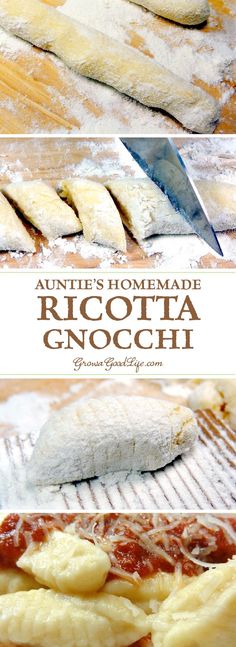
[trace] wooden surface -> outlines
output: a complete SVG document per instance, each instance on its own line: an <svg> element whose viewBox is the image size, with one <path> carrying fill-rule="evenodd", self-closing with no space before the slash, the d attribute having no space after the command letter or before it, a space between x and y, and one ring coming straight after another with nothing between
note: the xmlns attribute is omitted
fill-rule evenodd
<svg viewBox="0 0 236 647"><path fill-rule="evenodd" d="M0 477L0 507L13 510L18 509L22 510L55 509L62 511L68 509L89 511L94 510L124 510L203 509L232 509L235 505L236 434L209 411L199 414L199 439L192 450L157 472L135 473L119 473L72 484L34 488L24 480L27 472L27 463L30 457L41 426L45 423L51 413L81 398L94 397L101 398L108 395L135 395L162 398L186 405L188 394L194 385L192 380L176 380L171 382L167 381L132 379L127 381L103 379L52 380L48 379L20 380L0 380L0 452L1 456Z"/></svg>
<svg viewBox="0 0 236 647"><path fill-rule="evenodd" d="M20 53L13 57L4 52L0 56L0 133L14 134L19 133L46 132L44 133L62 132L66 133L83 131L86 122L86 132L104 132L104 126L99 130L99 119L104 116L105 109L95 97L93 82L87 96L73 81L74 77L70 72L55 64L55 58L51 55L44 54L32 46L33 56L30 50L26 53ZM215 132L222 133L236 133L236 108L235 99L232 95L233 82L228 80L228 74L226 70L224 80L216 85L211 87L196 78L194 82L202 86L220 101L228 89L229 92L228 100L223 104L221 119ZM217 31L221 32L223 28L223 19L229 18L227 29L233 33L232 23L234 19L233 4L230 0L210 0L213 20L198 29L210 34ZM140 7L140 19L139 24L125 25L126 31L126 42L152 57L141 28L142 24L143 11ZM120 100L117 95L109 109L113 117L119 116L120 131L125 132L129 125L125 109L119 113ZM150 28L154 35L168 40L165 31L166 21L150 13ZM163 116L163 133L169 126L170 130L183 132L183 128L168 116ZM81 124L81 120L76 111L72 110L71 106L76 104L81 106L86 113L85 123ZM54 7L63 5L65 0L41 0ZM148 123L144 130L150 133L150 127ZM191 30L188 30L190 45L191 43ZM209 62L212 54L209 46ZM154 111L150 110L150 117L154 115ZM173 22L173 30L177 29ZM96 122L96 131L93 129ZM184 33L187 29L182 27Z"/></svg>
<svg viewBox="0 0 236 647"><path fill-rule="evenodd" d="M66 177L83 176L102 181L106 180L110 172L113 176L122 177L132 175L136 172L135 166L129 165L126 157L120 156L119 142L111 138L96 139L82 138L22 138L18 139L13 137L9 139L2 137L0 141L0 185L10 181L37 179L42 179L50 182L54 185L60 180ZM74 252L70 250L70 243L76 240L81 240L81 235L65 238L65 249L60 245L51 248L41 234L27 223L24 223L36 243L37 253L33 254L15 254L0 252L0 268L26 268L30 269L34 268L51 269L59 267L80 268L95 268L101 266L101 259L95 256L86 258L78 251ZM144 268L145 269L158 268L158 260L162 260L162 254L156 254L148 257L145 252L128 233L126 233L128 250L124 262L120 262L120 258L116 253L112 254L112 267L122 269ZM236 267L236 263L230 260L218 258L208 253L206 246L206 252L199 259L196 253L195 263L196 267L204 268L208 267L231 268ZM214 158L212 163L216 164L224 170L228 167L233 170L236 164L234 156L224 156L221 160L219 154L219 159ZM196 236L185 236L184 243L187 251L189 242L191 242L191 260L193 257L192 241L198 242ZM225 234L230 242L236 240L236 231ZM186 140L182 137L175 141L181 148ZM178 269L178 259L177 257L171 269ZM164 240L161 247L165 248L165 237L160 237ZM176 243L173 236L173 250ZM212 162L208 158L208 166ZM189 269L188 264L185 269Z"/></svg>

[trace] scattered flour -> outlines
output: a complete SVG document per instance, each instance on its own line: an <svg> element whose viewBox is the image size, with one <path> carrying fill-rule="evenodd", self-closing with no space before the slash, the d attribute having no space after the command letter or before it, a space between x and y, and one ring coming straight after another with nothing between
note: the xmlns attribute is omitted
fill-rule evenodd
<svg viewBox="0 0 236 647"><path fill-rule="evenodd" d="M189 169L195 180L200 179L206 179L223 182L227 182L236 185L236 139L232 137L212 137L208 138L186 138L181 150L180 151Z"/></svg>
<svg viewBox="0 0 236 647"><path fill-rule="evenodd" d="M156 268L164 270L173 270L174 267L176 271L190 269L197 269L200 265L201 258L208 255L210 253L214 258L219 259L218 254L211 250L206 243L193 234L192 236L162 236L154 237L141 244L147 256L155 256L154 265ZM230 261L235 264L236 262L236 238L229 237L227 233L216 234L224 254L224 261ZM214 262L210 262L210 267L214 268Z"/></svg>
<svg viewBox="0 0 236 647"><path fill-rule="evenodd" d="M236 56L236 48L234 48L233 37L227 42L226 33L207 33L195 28L187 30L181 26L156 18L157 29L153 32L153 14L125 0L91 0L85 4L84 0L68 0L59 8L61 12L101 31L108 34L112 37L129 44L129 34L132 29L137 31L147 44L147 48L156 60L184 78L191 80L194 76L201 79L207 83L217 85L222 79L227 68ZM164 35L162 39L158 34L158 25L160 33ZM191 32L191 44L188 40ZM173 57L173 47L175 52Z"/></svg>

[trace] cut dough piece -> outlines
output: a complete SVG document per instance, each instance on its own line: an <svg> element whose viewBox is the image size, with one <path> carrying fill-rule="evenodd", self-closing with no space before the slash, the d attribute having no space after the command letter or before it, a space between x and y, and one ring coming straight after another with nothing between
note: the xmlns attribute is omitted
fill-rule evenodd
<svg viewBox="0 0 236 647"><path fill-rule="evenodd" d="M33 240L28 233L26 229L12 207L0 191L0 251L12 251L35 252L35 245Z"/></svg>
<svg viewBox="0 0 236 647"><path fill-rule="evenodd" d="M24 571L29 574L34 576L39 583L66 594L90 593L94 593L104 586L111 565L108 555L100 548L88 541L81 539L76 535L58 531L53 531L49 535L46 541L29 546L18 561L17 565Z"/></svg>
<svg viewBox="0 0 236 647"><path fill-rule="evenodd" d="M173 208L168 198L158 186L154 182L147 178L137 179L131 177L126 179L119 179L109 180L106 184L120 210L122 219L127 228L131 231L133 236L139 242L155 234L167 234L192 233L192 229L179 213Z"/></svg>
<svg viewBox="0 0 236 647"><path fill-rule="evenodd" d="M14 34L41 48L54 53L76 72L111 86L123 93L152 108L160 108L168 112L190 130L202 133L213 132L219 117L219 104L207 93L200 88L186 81L162 66L161 61L157 63L132 47L124 45L105 34L78 22L37 0L0 0L0 25Z"/></svg>
<svg viewBox="0 0 236 647"><path fill-rule="evenodd" d="M177 571L176 573L171 574L160 571L156 576L143 579L140 582L134 583L124 580L118 579L109 580L105 585L103 589L104 592L120 596L127 598L140 607L148 614L153 613L166 598L175 591L180 590L195 579L184 575Z"/></svg>
<svg viewBox="0 0 236 647"><path fill-rule="evenodd" d="M42 590L35 591L14 593L0 597L0 636L1 641L36 647L78 647L103 647L107 645L111 647L127 647L149 633L150 629L150 620L141 609L139 609L128 600L104 594L99 594L93 597L65 596L58 592Z"/></svg>
<svg viewBox="0 0 236 647"><path fill-rule="evenodd" d="M132 178L109 180L106 184L121 212L123 222L139 242L152 235L158 234L167 235L185 235L193 233L193 229L173 207L168 198L160 188L148 178L137 179ZM236 187L229 184L201 180L196 182L196 186L208 212L209 218L216 231L225 231L231 229L236 229Z"/></svg>
<svg viewBox="0 0 236 647"><path fill-rule="evenodd" d="M205 380L195 388L189 396L188 401L189 406L194 410L203 409L210 409L212 410L235 430L236 430L236 380L227 379L221 380Z"/></svg>
<svg viewBox="0 0 236 647"><path fill-rule="evenodd" d="M27 182L22 182L5 185L3 189L5 195L12 200L14 204L35 227L40 230L45 237L49 239L54 239L61 236L77 233L83 229L79 220L72 208L62 201L54 189L42 181L29 181Z"/></svg>
<svg viewBox="0 0 236 647"><path fill-rule="evenodd" d="M188 25L198 25L205 21L209 17L210 11L208 0L131 0L131 1L148 9L154 13L176 22Z"/></svg>
<svg viewBox="0 0 236 647"><path fill-rule="evenodd" d="M61 183L60 192L62 197L66 197L68 201L77 211L83 227L83 231L85 239L90 242L94 242L111 247L122 252L126 252L126 243L125 234L120 215L109 193L103 185L99 183L84 179L73 179L71 180L66 180Z"/></svg>
<svg viewBox="0 0 236 647"><path fill-rule="evenodd" d="M190 409L165 401L142 397L117 396L78 401L54 414L44 426L35 447L28 471L30 480L38 484L56 484L91 478L119 470L155 470L174 460L177 456L191 448L197 437L197 424L194 416Z"/></svg>
<svg viewBox="0 0 236 647"><path fill-rule="evenodd" d="M208 180L199 180L195 182L201 197L206 206L209 217L216 231L223 231L236 229L236 186L228 183Z"/></svg>
<svg viewBox="0 0 236 647"><path fill-rule="evenodd" d="M154 616L152 638L154 647L215 647L221 645L225 647L235 647L236 625L236 559L206 572L195 579L193 583L189 584L182 590L170 596L162 605L158 615Z"/></svg>

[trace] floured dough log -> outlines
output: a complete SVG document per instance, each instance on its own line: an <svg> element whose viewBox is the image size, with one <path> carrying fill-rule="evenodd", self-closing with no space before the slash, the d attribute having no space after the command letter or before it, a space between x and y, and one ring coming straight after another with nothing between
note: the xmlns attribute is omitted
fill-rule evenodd
<svg viewBox="0 0 236 647"><path fill-rule="evenodd" d="M208 0L130 0L133 2L144 7L157 14L173 21L188 25L198 25L205 21L209 17L210 11Z"/></svg>
<svg viewBox="0 0 236 647"><path fill-rule="evenodd" d="M232 427L232 429L236 430L236 380L227 379L221 380L205 380L195 388L189 396L188 401L189 406L194 410L203 409L211 409L221 418Z"/></svg>
<svg viewBox="0 0 236 647"><path fill-rule="evenodd" d="M30 545L20 558L17 564L23 571L35 577L37 581L43 585L66 594L94 593L103 587L111 566L109 557L101 548L84 539L80 539L76 534L71 534L64 532L54 531L49 534L48 539L43 542Z"/></svg>
<svg viewBox="0 0 236 647"><path fill-rule="evenodd" d="M112 179L105 183L120 210L123 222L139 242L153 235L185 235L193 233L193 229L173 207L168 198L156 184L147 178L137 179L131 178ZM209 218L216 231L223 231L236 228L236 187L229 184L201 180L196 182L196 186L209 214Z"/></svg>
<svg viewBox="0 0 236 647"><path fill-rule="evenodd" d="M143 611L125 599L110 595L100 594L83 598L78 596L68 596L48 590L42 590L35 591L14 593L0 597L0 640L12 642L22 646L22 644L34 647L92 647L103 647L107 645L111 647L127 647L149 633L150 629L150 620Z"/></svg>
<svg viewBox="0 0 236 647"><path fill-rule="evenodd" d="M44 426L35 447L28 469L29 480L37 484L55 484L76 481L102 475L112 471L123 470L155 470L166 465L179 455L192 447L197 437L197 426L194 415L187 408L165 401L142 397L117 396L78 401L54 414Z"/></svg>
<svg viewBox="0 0 236 647"><path fill-rule="evenodd" d="M122 219L127 228L129 229L134 237L139 242L155 234L187 234L192 233L192 229L179 213L173 208L168 198L158 186L154 182L147 178L138 179L132 178L120 179L109 180L106 184L120 210Z"/></svg>
<svg viewBox="0 0 236 647"><path fill-rule="evenodd" d="M83 227L83 231L85 239L90 242L94 242L111 247L122 252L126 252L126 243L125 234L120 215L109 193L103 185L97 182L84 179L73 179L62 181L60 189L60 193L62 197L66 197L68 201L77 211Z"/></svg>
<svg viewBox="0 0 236 647"><path fill-rule="evenodd" d="M223 231L236 229L236 186L228 183L209 180L199 180L195 182L201 197L206 206L209 217L216 231Z"/></svg>
<svg viewBox="0 0 236 647"><path fill-rule="evenodd" d="M27 182L11 183L3 187L4 193L34 226L41 231L44 236L50 240L62 236L76 233L83 230L79 219L69 205L63 202L53 188L42 181L29 181Z"/></svg>
<svg viewBox="0 0 236 647"><path fill-rule="evenodd" d="M154 647L235 647L236 625L236 560L232 560L226 564L220 565L202 574L186 587L170 596L161 606L159 614L153 617L153 626L152 639Z"/></svg>
<svg viewBox="0 0 236 647"><path fill-rule="evenodd" d="M35 252L35 245L33 240L20 220L12 207L0 191L0 251L12 251Z"/></svg>
<svg viewBox="0 0 236 647"><path fill-rule="evenodd" d="M0 25L14 34L41 48L54 53L76 72L111 86L123 93L152 108L160 108L168 112L190 130L202 133L213 132L219 117L219 106L210 95L198 87L184 80L140 52L133 48L122 44L103 33L82 24L45 5L38 0L0 0Z"/></svg>

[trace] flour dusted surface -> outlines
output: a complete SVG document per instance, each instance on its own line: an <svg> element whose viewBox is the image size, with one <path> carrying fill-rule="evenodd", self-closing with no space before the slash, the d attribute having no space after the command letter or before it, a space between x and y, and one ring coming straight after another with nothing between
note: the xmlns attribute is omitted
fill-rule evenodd
<svg viewBox="0 0 236 647"><path fill-rule="evenodd" d="M81 402L80 400L54 414L42 429L29 465L29 479L34 483L46 485L79 481L119 470L132 470L152 471L164 466L179 455L191 450L197 436L197 426L192 412L187 408L158 399L135 396L104 396L100 398L92 398Z"/></svg>

